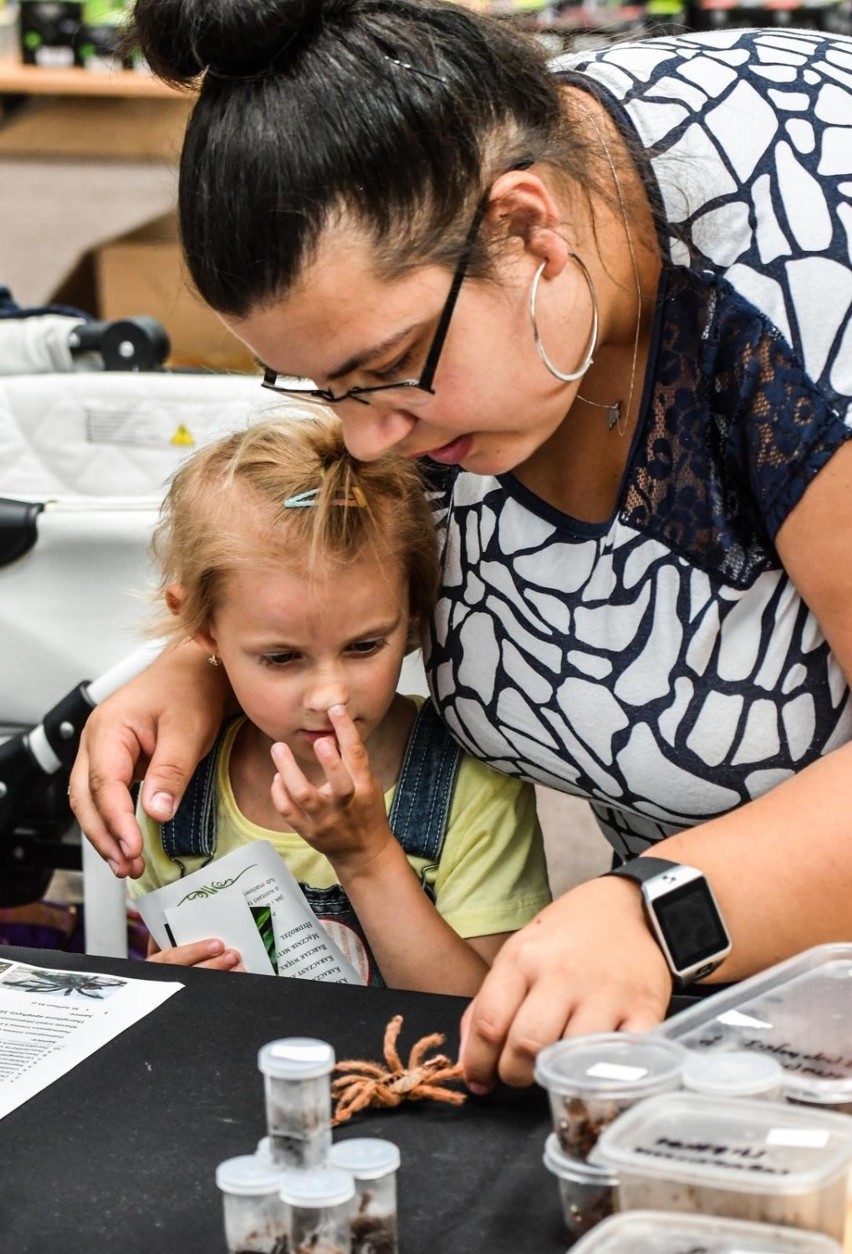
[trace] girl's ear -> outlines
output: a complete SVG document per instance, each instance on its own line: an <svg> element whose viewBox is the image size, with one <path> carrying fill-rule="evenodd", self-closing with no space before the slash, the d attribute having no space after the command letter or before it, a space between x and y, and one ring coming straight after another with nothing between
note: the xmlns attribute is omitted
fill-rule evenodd
<svg viewBox="0 0 852 1254"><path fill-rule="evenodd" d="M179 616L183 606L184 598L184 594L181 585L177 584L169 584L164 591L164 598L168 609L172 615Z"/></svg>
<svg viewBox="0 0 852 1254"><path fill-rule="evenodd" d="M418 615L413 615L409 621L405 652L406 656L422 648L423 644L423 635L424 623L422 617Z"/></svg>

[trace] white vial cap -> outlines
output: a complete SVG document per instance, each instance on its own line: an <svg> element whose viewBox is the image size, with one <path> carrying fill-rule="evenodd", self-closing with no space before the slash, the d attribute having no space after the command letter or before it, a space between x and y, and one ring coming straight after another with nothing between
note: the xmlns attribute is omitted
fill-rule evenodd
<svg viewBox="0 0 852 1254"><path fill-rule="evenodd" d="M292 1206L304 1208L318 1208L337 1206L352 1200L355 1196L355 1183L351 1174L338 1167L327 1167L296 1171L290 1170L281 1173L279 1194L282 1201Z"/></svg>
<svg viewBox="0 0 852 1254"><path fill-rule="evenodd" d="M222 1161L216 1168L216 1182L219 1189L225 1193L246 1196L259 1196L275 1194L280 1188L284 1171L269 1161L255 1155L242 1155Z"/></svg>
<svg viewBox="0 0 852 1254"><path fill-rule="evenodd" d="M400 1151L394 1143L380 1138L352 1138L334 1143L329 1153L329 1162L350 1172L356 1180L374 1180L379 1179L399 1169L401 1159Z"/></svg>
<svg viewBox="0 0 852 1254"><path fill-rule="evenodd" d="M297 1081L321 1077L331 1072L335 1063L334 1048L328 1043L319 1039L292 1037L273 1041L261 1047L258 1057L258 1066L266 1075L280 1079Z"/></svg>
<svg viewBox="0 0 852 1254"><path fill-rule="evenodd" d="M742 1097L766 1093L782 1087L784 1074L783 1069L778 1061L770 1056L743 1050L732 1051L722 1050L689 1050L682 1072L682 1087L695 1092L716 1096Z"/></svg>

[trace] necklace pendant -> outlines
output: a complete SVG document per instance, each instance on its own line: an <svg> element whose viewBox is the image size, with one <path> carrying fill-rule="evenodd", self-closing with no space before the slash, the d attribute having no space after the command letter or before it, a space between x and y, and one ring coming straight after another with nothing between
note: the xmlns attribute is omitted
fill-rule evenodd
<svg viewBox="0 0 852 1254"><path fill-rule="evenodd" d="M619 425L621 416L621 406L620 402L616 402L608 407L607 424L608 431Z"/></svg>

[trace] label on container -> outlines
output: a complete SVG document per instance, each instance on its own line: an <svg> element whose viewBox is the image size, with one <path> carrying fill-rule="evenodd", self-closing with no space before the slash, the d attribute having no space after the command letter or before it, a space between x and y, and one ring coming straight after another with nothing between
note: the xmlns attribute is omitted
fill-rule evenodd
<svg viewBox="0 0 852 1254"><path fill-rule="evenodd" d="M627 1082L638 1081L648 1074L648 1068L602 1062L598 1062L589 1067L585 1073L587 1077Z"/></svg>
<svg viewBox="0 0 852 1254"><path fill-rule="evenodd" d="M771 1029L774 1025L743 1013L735 1009L723 1013L717 1016L717 1022L721 1023L727 1026L738 1027L746 1027L758 1029Z"/></svg>
<svg viewBox="0 0 852 1254"><path fill-rule="evenodd" d="M783 1127L771 1129L767 1134L766 1143L770 1145L788 1147L822 1149L828 1144L830 1133L824 1129L815 1128L809 1129Z"/></svg>

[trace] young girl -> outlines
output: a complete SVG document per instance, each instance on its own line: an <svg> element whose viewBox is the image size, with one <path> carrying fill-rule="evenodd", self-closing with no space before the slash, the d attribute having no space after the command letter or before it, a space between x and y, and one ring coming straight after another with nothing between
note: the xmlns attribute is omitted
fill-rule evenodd
<svg viewBox="0 0 852 1254"><path fill-rule="evenodd" d="M438 577L436 537L422 479L414 463L392 455L366 466L347 455L338 419L321 413L251 427L202 449L174 476L154 542L173 633L192 637L227 675L244 714L226 724L171 822L156 825L139 809L145 833L146 872L134 885L134 895L152 890L245 843L267 838L282 855L331 933L344 926L366 980L398 987L457 994L474 994L505 938L532 918L550 899L532 786L501 775L458 750L428 703L396 692L402 665L432 608ZM214 941L178 947L157 956L179 964L236 967L240 956Z"/></svg>

